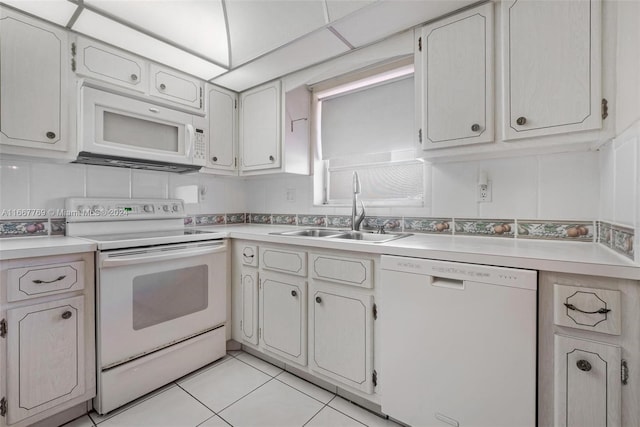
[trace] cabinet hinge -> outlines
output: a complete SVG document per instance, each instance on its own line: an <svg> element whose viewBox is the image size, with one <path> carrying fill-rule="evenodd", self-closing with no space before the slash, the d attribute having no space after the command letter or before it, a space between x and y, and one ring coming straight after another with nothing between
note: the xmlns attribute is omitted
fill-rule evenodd
<svg viewBox="0 0 640 427"><path fill-rule="evenodd" d="M418 135L419 143L422 143L422 129L419 129Z"/></svg>
<svg viewBox="0 0 640 427"><path fill-rule="evenodd" d="M7 334L7 324L6 319L2 319L1 321L0 319L0 337L4 338Z"/></svg>
<svg viewBox="0 0 640 427"><path fill-rule="evenodd" d="M603 120L607 118L608 116L608 103L607 99L603 98L601 102L601 110L602 118Z"/></svg>
<svg viewBox="0 0 640 427"><path fill-rule="evenodd" d="M72 56L75 56L76 54L76 46L75 42L72 42L71 45L71 52Z"/></svg>
<svg viewBox="0 0 640 427"><path fill-rule="evenodd" d="M374 302L372 312L373 310L373 316L374 320L377 320L378 316L377 303L376 305Z"/></svg>
<svg viewBox="0 0 640 427"><path fill-rule="evenodd" d="M372 382L374 386L377 386L377 371L375 370L373 370L372 377Z"/></svg>
<svg viewBox="0 0 640 427"><path fill-rule="evenodd" d="M71 67L72 71L76 72L76 62L75 58L72 58L71 61Z"/></svg>
<svg viewBox="0 0 640 427"><path fill-rule="evenodd" d="M259 328L259 338L261 338L262 337L261 328Z"/></svg>
<svg viewBox="0 0 640 427"><path fill-rule="evenodd" d="M238 103L237 99L235 100L234 101L234 109L237 109L238 107Z"/></svg>
<svg viewBox="0 0 640 427"><path fill-rule="evenodd" d="M623 385L628 385L629 371L628 365L626 360L622 359L621 362L621 381Z"/></svg>
<svg viewBox="0 0 640 427"><path fill-rule="evenodd" d="M418 45L419 51L422 51L422 37L419 37L418 41Z"/></svg>
<svg viewBox="0 0 640 427"><path fill-rule="evenodd" d="M6 416L7 410L7 401L5 397L4 396L1 400L0 398L0 416L2 416L2 417Z"/></svg>

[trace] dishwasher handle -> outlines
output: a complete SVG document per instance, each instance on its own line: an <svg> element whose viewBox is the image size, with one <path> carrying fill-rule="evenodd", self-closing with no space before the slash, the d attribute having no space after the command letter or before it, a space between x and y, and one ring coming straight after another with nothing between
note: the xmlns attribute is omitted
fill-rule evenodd
<svg viewBox="0 0 640 427"><path fill-rule="evenodd" d="M431 277L431 285L437 287L446 288L456 290L465 290L465 281L463 280L454 279L438 277Z"/></svg>
<svg viewBox="0 0 640 427"><path fill-rule="evenodd" d="M101 268L105 268L116 267L146 263L156 262L184 258L218 253L226 251L226 245L222 245L217 247L209 248L194 249L170 251L163 251L159 253L153 253L128 255L111 258L108 257L101 262Z"/></svg>

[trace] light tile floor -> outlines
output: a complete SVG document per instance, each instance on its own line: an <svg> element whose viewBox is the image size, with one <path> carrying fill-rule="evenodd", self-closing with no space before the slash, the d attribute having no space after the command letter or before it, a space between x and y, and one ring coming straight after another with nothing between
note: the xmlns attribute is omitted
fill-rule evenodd
<svg viewBox="0 0 640 427"><path fill-rule="evenodd" d="M396 423L382 418L351 403L346 400L247 353L234 351L229 353L222 359L147 395L104 416L93 412L69 423L64 427L154 427L158 426L175 427L259 426L288 427L388 426L398 427Z"/></svg>

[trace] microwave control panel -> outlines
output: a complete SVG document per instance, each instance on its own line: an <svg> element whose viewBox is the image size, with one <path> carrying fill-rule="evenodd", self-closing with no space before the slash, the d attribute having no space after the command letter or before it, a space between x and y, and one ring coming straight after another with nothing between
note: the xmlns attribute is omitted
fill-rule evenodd
<svg viewBox="0 0 640 427"><path fill-rule="evenodd" d="M194 134L194 142L193 163L197 165L206 165L206 142L205 133L204 129L200 128L196 128Z"/></svg>

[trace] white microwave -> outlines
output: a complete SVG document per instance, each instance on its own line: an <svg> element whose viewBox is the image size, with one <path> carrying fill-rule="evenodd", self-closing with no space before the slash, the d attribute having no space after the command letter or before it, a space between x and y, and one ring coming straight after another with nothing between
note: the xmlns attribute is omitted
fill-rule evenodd
<svg viewBox="0 0 640 427"><path fill-rule="evenodd" d="M206 147L206 118L175 110L126 96L84 86L81 90L78 148L77 163L85 163L112 166L159 170L182 173L198 170L205 165Z"/></svg>

